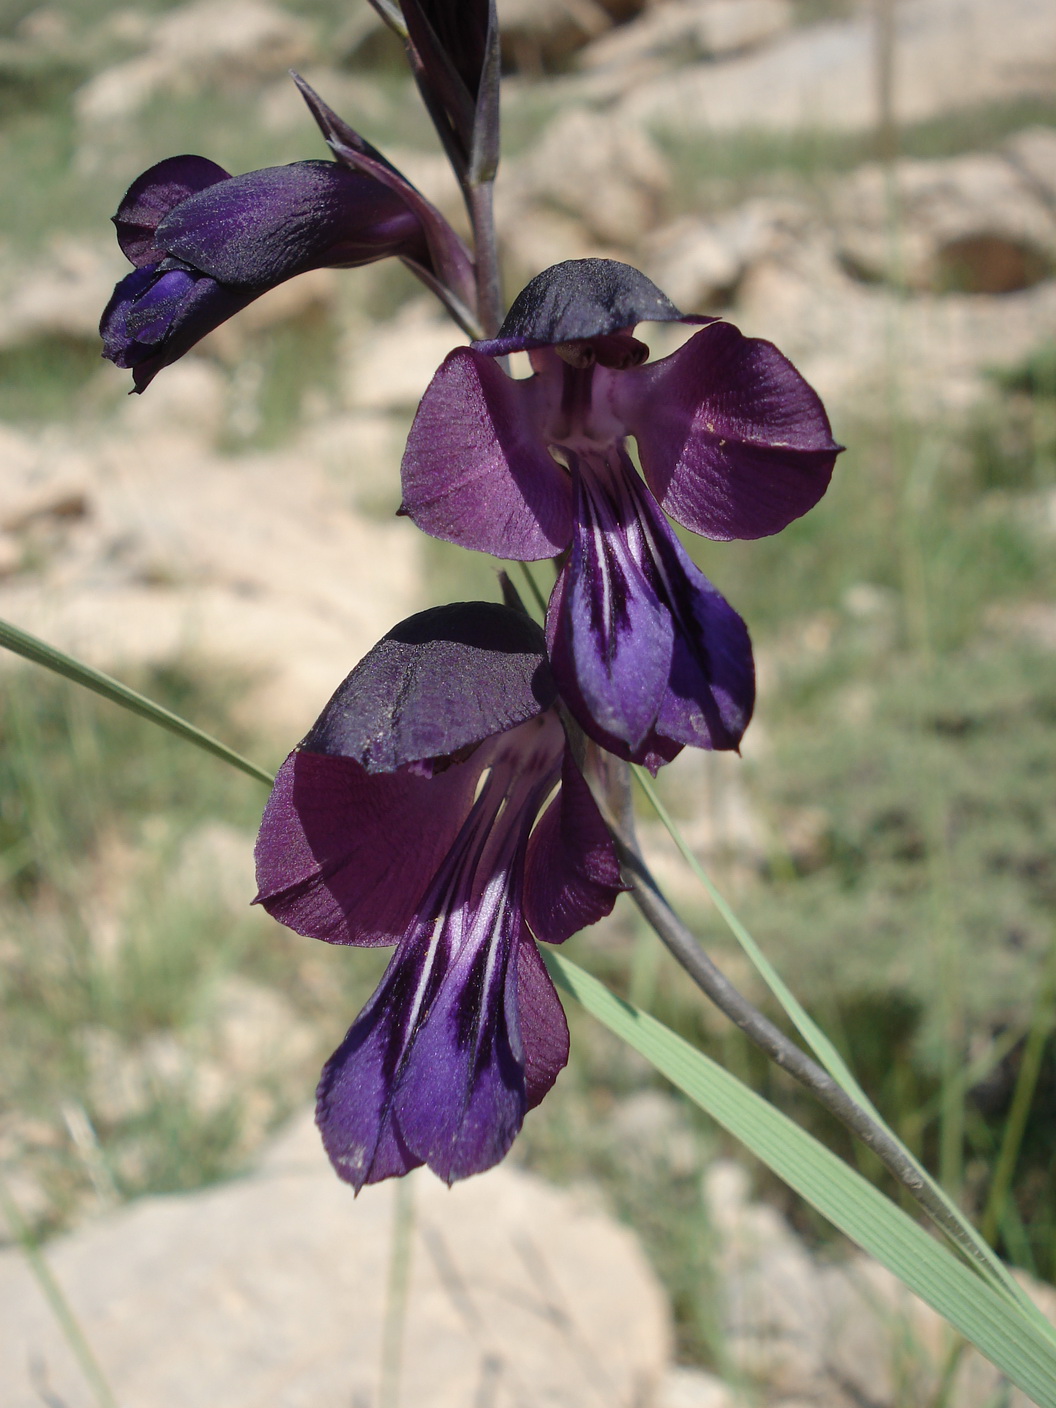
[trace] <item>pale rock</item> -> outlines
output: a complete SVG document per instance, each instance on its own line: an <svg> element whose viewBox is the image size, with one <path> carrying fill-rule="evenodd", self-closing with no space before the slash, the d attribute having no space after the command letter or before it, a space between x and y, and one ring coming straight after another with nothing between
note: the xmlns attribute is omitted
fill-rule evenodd
<svg viewBox="0 0 1056 1408"><path fill-rule="evenodd" d="M1005 140L1002 149L1005 154L1033 187L1051 206L1056 205L1056 131L1051 127L1035 126L1024 130Z"/></svg>
<svg viewBox="0 0 1056 1408"><path fill-rule="evenodd" d="M580 221L598 239L625 247L632 245L655 224L661 201L670 184L670 172L662 152L640 127L582 107L568 108L551 121L529 153L508 173L508 196L556 208Z"/></svg>
<svg viewBox="0 0 1056 1408"><path fill-rule="evenodd" d="M890 233L891 190L887 173L878 165L865 165L839 185L832 202L840 257L870 278L905 282L914 288L942 290L952 282L970 292L1005 293L1037 283L1056 266L1056 210L1044 192L1035 189L1035 181L1003 153L975 153L941 161L902 160L892 170L898 222L897 244Z"/></svg>
<svg viewBox="0 0 1056 1408"><path fill-rule="evenodd" d="M48 1261L119 1400L143 1408L197 1408L209 1402L229 1408L339 1408L376 1403L385 1323L385 1295L397 1203L393 1183L368 1189L356 1200L328 1166L309 1115L278 1144L255 1176L194 1194L143 1200L48 1246ZM425 1171L411 1176L410 1266L399 1403L409 1408L455 1408L485 1400L496 1408L633 1408L652 1402L670 1350L669 1316L662 1294L630 1232L525 1173L501 1167L449 1190ZM7 1408L37 1408L40 1376L68 1408L86 1408L94 1401L21 1253L0 1254L0 1397Z"/></svg>
<svg viewBox="0 0 1056 1408"><path fill-rule="evenodd" d="M718 58L752 49L790 28L794 12L788 0L672 0L668 3L649 6L638 18L604 35L589 45L579 56L579 64L588 70L613 67L640 66L645 60L681 64L705 58Z"/></svg>
<svg viewBox="0 0 1056 1408"><path fill-rule="evenodd" d="M345 116L359 130L380 126L390 118L389 105L379 85L364 75L354 75L332 67L313 67L301 71L304 78L334 111ZM259 122L263 129L280 136L295 133L309 137L317 130L300 91L286 74L262 87L258 103ZM376 32L379 20L368 7L356 12L369 32Z"/></svg>
<svg viewBox="0 0 1056 1408"><path fill-rule="evenodd" d="M541 271L564 260L594 257L626 257L626 251L604 248L580 219L524 197L504 185L501 179L496 193L496 221L503 232L503 247L510 260L517 268L524 283Z"/></svg>
<svg viewBox="0 0 1056 1408"><path fill-rule="evenodd" d="M781 257L784 251L797 247L811 231L811 214L803 202L759 196L712 217L686 215L652 233L643 243L642 260L643 269L677 306L687 312L702 312L729 302L748 269L759 260Z"/></svg>
<svg viewBox="0 0 1056 1408"><path fill-rule="evenodd" d="M80 481L91 511L67 524L36 570L0 580L0 614L111 673L190 658L233 671L248 681L238 711L256 731L273 732L286 748L301 736L351 666L398 620L419 605L419 541L407 524L371 522L350 506L351 494L335 476L296 451L230 457L215 455L202 440L217 424L207 364L186 362L126 406L118 434L103 429L89 436L56 432L18 439L11 463L0 461L0 486L8 501ZM386 471L398 485L398 463Z"/></svg>
<svg viewBox="0 0 1056 1408"><path fill-rule="evenodd" d="M504 66L519 73L537 75L565 66L573 54L591 39L603 33L610 27L611 19L606 7L597 0L498 0Z"/></svg>
<svg viewBox="0 0 1056 1408"><path fill-rule="evenodd" d="M27 266L7 266L0 275L0 348L18 347L48 337L82 340L98 344L99 317L110 297L116 279L124 273L121 256L110 241L62 234L52 234L47 240L45 257Z"/></svg>
<svg viewBox="0 0 1056 1408"><path fill-rule="evenodd" d="M240 1082L299 1068L316 1052L316 1037L311 1027L300 1018L286 999L277 991L237 975L231 975L216 986L201 1016L213 1058L224 1073L228 1088L234 1092Z"/></svg>
<svg viewBox="0 0 1056 1408"><path fill-rule="evenodd" d="M774 1208L748 1200L748 1178L743 1168L729 1161L720 1161L712 1165L704 1177L704 1194L717 1244L715 1253L716 1267L723 1293L723 1327L725 1348L732 1366L782 1396L816 1397L822 1387L826 1345L825 1300L810 1255Z"/></svg>
<svg viewBox="0 0 1056 1408"><path fill-rule="evenodd" d="M422 299L405 304L393 319L369 332L357 328L348 355L344 359L346 382L345 401L353 409L382 412L416 406L442 361L455 346L465 344L466 338L448 320L435 311L433 301Z"/></svg>
<svg viewBox="0 0 1056 1408"><path fill-rule="evenodd" d="M676 1365L668 1369L662 1380L655 1400L650 1408L736 1408L743 1401L734 1395L734 1391L719 1378L702 1370L686 1366Z"/></svg>
<svg viewBox="0 0 1056 1408"><path fill-rule="evenodd" d="M828 1408L859 1408L863 1401L889 1408L932 1401L949 1367L958 1338L950 1326L881 1265L857 1250L835 1263L814 1258L774 1209L749 1199L747 1172L729 1161L719 1161L704 1176L704 1195L715 1239L725 1347L734 1368L755 1383L774 1408L802 1408L823 1403ZM971 1347L959 1356L947 1398L959 1408L987 1408L1005 1401L1013 1408L1028 1408L1028 1399ZM1049 1319L1056 1322L1056 1290L1015 1273L1029 1295Z"/></svg>
<svg viewBox="0 0 1056 1408"><path fill-rule="evenodd" d="M743 128L856 130L876 123L875 24L870 7L860 6L849 18L793 29L765 47L724 62L701 62L658 77L628 92L621 106L630 118L687 134ZM895 117L901 123L918 122L972 105L1050 93L1056 68L1056 10L1048 0L904 0L896 6Z"/></svg>
<svg viewBox="0 0 1056 1408"><path fill-rule="evenodd" d="M163 370L143 394L128 396L119 409L119 424L132 436L196 442L200 448L214 445L224 430L227 416L227 382L222 371L203 356L190 355Z"/></svg>
<svg viewBox="0 0 1056 1408"><path fill-rule="evenodd" d="M224 87L252 83L304 62L312 53L309 28L303 20L263 0L228 0L220 6L209 0L197 0L164 14L148 31L146 53L103 71L79 89L74 99L75 114L82 129L82 154L90 156L90 131L129 122L154 96L168 92L196 93L216 84Z"/></svg>
<svg viewBox="0 0 1056 1408"><path fill-rule="evenodd" d="M23 561L23 550L17 539L9 532L0 530L0 579L14 575L19 571Z"/></svg>
<svg viewBox="0 0 1056 1408"><path fill-rule="evenodd" d="M683 1109L676 1096L652 1088L647 1088L633 1093L618 1102L609 1118L612 1143L621 1150L621 1158L629 1168L650 1172L658 1166L667 1168L676 1176L690 1176L700 1165L700 1147L687 1123Z"/></svg>
<svg viewBox="0 0 1056 1408"><path fill-rule="evenodd" d="M739 285L734 320L744 333L773 341L819 392L837 423L842 412L881 403L896 384L901 413L918 420L963 416L978 405L991 369L1016 366L1047 341L1056 315L1056 280L1050 279L1029 288L1005 294L923 294L908 300L882 285L869 285L851 277L839 263L832 240L821 235L776 259L764 258L747 270Z"/></svg>

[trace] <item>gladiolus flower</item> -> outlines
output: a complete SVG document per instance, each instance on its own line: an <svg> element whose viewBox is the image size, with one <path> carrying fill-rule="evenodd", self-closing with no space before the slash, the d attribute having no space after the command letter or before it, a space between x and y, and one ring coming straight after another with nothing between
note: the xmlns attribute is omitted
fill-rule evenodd
<svg viewBox="0 0 1056 1408"><path fill-rule="evenodd" d="M623 885L612 841L566 742L541 631L526 616L505 606L472 603L424 611L391 631L348 676L299 748L284 763L267 806L257 846L258 902L290 928L332 943L397 948L380 985L322 1072L316 1117L336 1172L357 1188L426 1164L448 1182L485 1170L504 1157L528 1110L542 1099L567 1059L568 1035L563 1012L535 942L559 943L609 912Z"/></svg>
<svg viewBox="0 0 1056 1408"><path fill-rule="evenodd" d="M643 274L614 260L590 259L562 263L537 276L518 296L496 339L451 352L421 401L403 460L404 511L429 534L504 558L528 561L568 553L549 605L547 631L557 686L584 730L611 752L655 768L685 746L736 749L754 707L754 670L748 633L740 617L691 562L663 515L711 539L748 539L775 533L813 506L825 491L838 452L821 401L788 360L770 343L745 337L728 322L685 316ZM647 363L648 347L632 335L640 321L705 323L683 347L662 361ZM496 360L514 351L528 351L534 376L514 381ZM641 475L629 456L627 437L636 441Z"/></svg>

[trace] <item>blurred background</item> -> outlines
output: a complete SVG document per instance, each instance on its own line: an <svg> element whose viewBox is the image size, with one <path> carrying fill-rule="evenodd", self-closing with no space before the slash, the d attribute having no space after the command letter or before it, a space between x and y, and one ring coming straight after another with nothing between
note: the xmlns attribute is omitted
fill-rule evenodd
<svg viewBox="0 0 1056 1408"><path fill-rule="evenodd" d="M742 758L684 754L660 779L685 835L793 988L840 1046L883 1113L1019 1268L1056 1279L1056 962L1056 10L1038 0L500 0L506 85L498 207L508 298L545 265L597 253L639 264L684 310L722 314L788 353L824 397L845 453L822 505L772 541L686 545L754 633L761 695ZM400 46L363 0L192 0L192 4L0 1L0 615L122 677L265 763L276 766L356 660L401 616L439 600L495 593L495 563L429 541L395 518L401 446L418 398L445 352L462 339L400 266L312 273L268 294L131 399L128 375L99 360L97 317L126 266L107 222L131 179L165 155L196 151L235 172L327 153L285 70L293 66L461 226L458 194L403 70ZM2 660L0 763L0 1168L29 1226L47 1238L142 1194L193 1189L246 1169L274 1128L307 1102L318 1071L377 977L375 956L312 945L248 908L261 788L49 675ZM638 1235L670 1301L680 1363L745 1376L766 1402L781 1398L772 1362L738 1340L716 1294L715 1207L701 1191L701 1168L734 1151L637 1058L573 1013L574 1061L520 1140L513 1158L553 1182L591 1188ZM613 918L570 943L571 954L723 1061L872 1174L877 1170L704 1003L622 903ZM766 996L655 822L643 815L642 833L661 879L726 971L765 1007ZM837 1253L829 1230L756 1171L750 1196L771 1205L807 1270ZM642 332L658 356L675 347L668 327Z"/></svg>

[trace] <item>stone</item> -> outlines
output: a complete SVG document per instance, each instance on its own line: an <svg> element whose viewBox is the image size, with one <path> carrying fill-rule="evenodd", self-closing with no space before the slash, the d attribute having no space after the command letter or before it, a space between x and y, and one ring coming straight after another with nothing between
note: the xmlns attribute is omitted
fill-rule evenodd
<svg viewBox="0 0 1056 1408"><path fill-rule="evenodd" d="M780 259L785 250L797 247L812 230L811 213L803 202L787 198L757 197L710 217L686 215L648 235L642 245L642 269L686 312L710 312L735 300L740 281L754 264L765 259Z"/></svg>
<svg viewBox="0 0 1056 1408"><path fill-rule="evenodd" d="M409 1214L393 1183L366 1189L358 1199L333 1175L307 1113L278 1141L254 1176L196 1193L142 1200L47 1246L48 1260L119 1400L143 1408L196 1408L211 1402L230 1408L340 1408L377 1403L394 1220ZM666 1364L671 1334L666 1302L631 1233L582 1201L516 1169L501 1167L449 1190L423 1170L401 1187L412 1199L408 1296L402 1342L399 1403L417 1408L453 1408L484 1401L496 1408L634 1408L651 1401ZM7 1408L37 1408L41 1377L67 1408L86 1408L94 1401L20 1252L0 1253L0 1398Z"/></svg>
<svg viewBox="0 0 1056 1408"><path fill-rule="evenodd" d="M650 1408L735 1408L743 1401L735 1396L733 1390L719 1378L702 1370L677 1364L668 1369L662 1380L654 1403Z"/></svg>
<svg viewBox="0 0 1056 1408"><path fill-rule="evenodd" d="M101 313L111 295L115 281L128 269L112 241L101 237L90 239L58 232L45 240L45 256L27 265L9 263L0 273L0 349L19 347L45 338L64 338L87 342L98 348L98 326Z"/></svg>
<svg viewBox="0 0 1056 1408"><path fill-rule="evenodd" d="M76 92L74 100L75 115L82 130L81 165L90 164L91 134L101 128L112 128L133 118L153 97L166 92L196 93L216 84L227 87L252 84L307 61L313 52L308 25L301 19L263 0L228 0L221 6L209 0L195 0L191 3L168 11L145 31L146 53L99 72Z"/></svg>
<svg viewBox="0 0 1056 1408"><path fill-rule="evenodd" d="M577 220L598 240L626 248L635 244L656 222L660 206L671 180L668 164L657 146L639 126L577 106L560 113L545 129L529 153L508 173L503 198L553 207ZM499 209L509 220L509 210Z"/></svg>
<svg viewBox="0 0 1056 1408"><path fill-rule="evenodd" d="M0 491L14 514L83 497L80 517L38 516L17 531L35 546L23 569L0 579L0 614L115 675L180 660L228 671L245 682L236 711L259 736L272 736L283 753L300 738L345 674L390 627L420 605L420 537L403 522L379 523L354 507L357 481L391 485L395 508L399 491L399 440L347 441L347 468L315 462L295 445L270 454L220 455L211 446L224 420L223 377L202 358L167 368L143 397L128 398L116 423L85 432L76 429L0 434L13 453L0 457ZM416 400L442 355L437 351L414 390ZM458 340L448 333L444 352Z"/></svg>
<svg viewBox="0 0 1056 1408"><path fill-rule="evenodd" d="M874 19L868 6L856 6L851 17L792 29L764 47L722 62L701 62L658 76L626 93L621 107L629 117L688 135L750 127L786 131L790 129L863 130L877 123ZM972 105L1051 93L1056 49L1056 9L1046 0L903 0L896 8L895 117L901 123L919 122Z"/></svg>
<svg viewBox="0 0 1056 1408"><path fill-rule="evenodd" d="M596 39L579 56L579 65L588 70L632 66L638 71L643 62L658 61L667 64L682 64L701 59L713 59L750 50L782 33L792 24L793 12L789 0L672 0L648 7L637 19Z"/></svg>
<svg viewBox="0 0 1056 1408"><path fill-rule="evenodd" d="M360 327L352 330L348 355L341 360L346 369L345 400L350 407L360 411L381 412L415 407L442 361L456 345L464 345L467 340L449 320L438 313L433 302L423 298L406 303L394 317L384 324L369 330Z"/></svg>
<svg viewBox="0 0 1056 1408"><path fill-rule="evenodd" d="M535 76L567 67L575 53L593 38L607 30L612 22L606 6L597 0L499 0L498 13L500 22L504 68L509 71Z"/></svg>
<svg viewBox="0 0 1056 1408"><path fill-rule="evenodd" d="M1032 174L1003 152L982 152L939 161L902 160L893 167L899 226L897 246L891 237L889 175L875 163L859 169L837 187L832 204L839 255L861 278L901 282L919 290L1009 293L1039 283L1056 269L1056 207Z"/></svg>
<svg viewBox="0 0 1056 1408"><path fill-rule="evenodd" d="M858 1408L865 1402L884 1408L934 1401L948 1369L959 1337L937 1313L911 1293L891 1272L858 1250L829 1262L812 1255L775 1209L749 1198L747 1171L725 1159L711 1166L703 1179L703 1192L715 1238L724 1349L734 1370L756 1386L766 1402L785 1408L823 1403L828 1408ZM958 1357L947 1399L959 1408L988 1408L996 1402L1027 1408L1030 1401L970 1346ZM1056 1290L1016 1273L1025 1290L1048 1318L1056 1324Z"/></svg>

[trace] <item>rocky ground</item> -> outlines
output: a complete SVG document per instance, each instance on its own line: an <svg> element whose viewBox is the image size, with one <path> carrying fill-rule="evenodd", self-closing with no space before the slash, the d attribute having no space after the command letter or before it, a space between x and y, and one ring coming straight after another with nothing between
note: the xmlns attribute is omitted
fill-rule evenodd
<svg viewBox="0 0 1056 1408"><path fill-rule="evenodd" d="M23 8L0 40L2 92L60 118L46 142L24 111L3 130L10 229L0 244L0 358L14 388L0 398L0 614L101 667L134 678L173 667L238 682L228 721L274 762L304 731L347 669L397 619L443 595L493 591L494 566L463 565L396 519L399 453L413 407L443 354L462 339L398 272L319 272L274 291L131 399L126 374L95 364L97 316L124 266L102 219L138 170L174 150L197 148L240 169L322 152L284 71L295 64L453 217L458 201L369 11L199 1L162 10ZM1052 343L1056 314L1056 12L1042 0L900 0L895 13L892 109L905 154L878 162L874 8L793 0L499 0L510 76L505 113L509 144L497 193L510 291L552 261L600 253L636 262L687 311L719 312L789 353L826 399L839 434L956 437L1026 395L1008 382ZM243 1184L113 1210L127 1192L151 1187L142 1124L175 1091L202 1127L241 1106L236 1162L251 1159L272 1123L302 1097L347 1005L325 960L300 957L288 990L272 971L212 971L178 1021L70 1021L77 1097L38 1093L0 1119L0 1154L19 1204L38 1227L89 1220L54 1248L54 1264L126 1400L146 1408L189 1403L373 1403L390 1207L387 1193L353 1204L318 1164L303 1127ZM669 1370L670 1313L634 1245L597 1210L513 1172L481 1181L516 1286L491 1281L469 1186L450 1197L422 1184L404 1402L632 1404L639 1408L927 1403L948 1347L938 1324L864 1262L819 1257L770 1207L750 1201L736 1168L718 1165L702 1190L686 1170L704 1147L638 1075L606 1126L617 1151L648 1130L648 1155L687 1185L694 1218L713 1229L716 1318L711 1367ZM771 710L814 661L820 676L846 634L858 654L893 649L894 590L854 576L843 597L759 639L762 704L741 765L737 759L684 759L671 770L693 848L749 889L775 860L811 875L830 859L832 815L812 796L785 811L760 805L750 765L768 756ZM145 874L129 856L140 843L159 863L158 907L193 893L218 929L262 945L262 926L241 930L252 831L242 816L167 838L149 816L134 841L109 828L75 888L96 948L115 972L141 919L125 903ZM13 1249L0 1262L3 1332L32 1347L2 1354L5 1402L89 1401ZM53 969L62 964L60 904L20 898L4 911L0 945L22 973L28 932ZM990 608L988 631L1052 652L1056 631L1052 597L1033 587ZM1051 543L1056 490L1042 475L1018 499L987 502ZM191 1307L192 1372L143 1330ZM957 1367L957 1405L984 1404L995 1389L981 1363L965 1355ZM875 688L841 680L839 720L875 720ZM371 1259L369 1302L329 1228L334 1218ZM251 1285L221 1246L221 1226L261 1260ZM41 1172L62 1156L79 1171L60 1199ZM466 1264L448 1264L430 1237L431 1219L458 1243ZM650 832L662 878L686 891L670 850ZM610 942L622 956L634 948L627 923ZM290 1254L302 1216L315 1240ZM1019 948L1034 942L1015 901ZM109 1267L107 1297L96 1297L98 1266ZM1042 444L1041 401L1027 407ZM654 356L675 345L662 329Z"/></svg>

